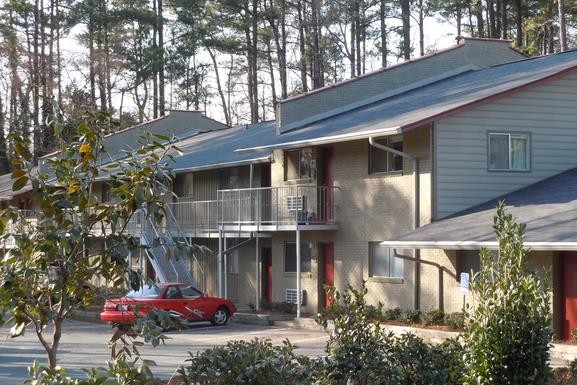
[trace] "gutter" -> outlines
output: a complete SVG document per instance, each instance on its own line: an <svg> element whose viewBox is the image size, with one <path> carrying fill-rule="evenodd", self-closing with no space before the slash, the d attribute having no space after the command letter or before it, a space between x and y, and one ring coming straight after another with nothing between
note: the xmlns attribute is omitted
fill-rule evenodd
<svg viewBox="0 0 577 385"><path fill-rule="evenodd" d="M263 150L288 149L336 143L354 140L358 140L370 138L370 137L375 135L382 136L394 135L402 133L402 128L399 126L385 128L361 132L355 132L329 136L319 137L311 139L305 139L262 146L236 149L234 152L261 151ZM287 132L280 135L287 135L291 132ZM299 132L299 130L291 131L292 132Z"/></svg>
<svg viewBox="0 0 577 385"><path fill-rule="evenodd" d="M482 248L493 250L498 250L499 246L498 242L494 241L384 241L379 244L387 247L396 248L424 248L450 250L479 250ZM577 250L577 242L557 242L555 243L539 241L526 241L522 244L527 248L533 251L573 251Z"/></svg>
<svg viewBox="0 0 577 385"><path fill-rule="evenodd" d="M408 154L380 144L376 143L374 137L369 137L369 144L374 148L397 155L409 160L413 162L414 182L414 192L413 215L413 230L417 229L420 225L420 180L419 163L418 158ZM413 275L415 288L414 293L414 309L417 310L420 308L420 249L415 248L414 251L415 258Z"/></svg>

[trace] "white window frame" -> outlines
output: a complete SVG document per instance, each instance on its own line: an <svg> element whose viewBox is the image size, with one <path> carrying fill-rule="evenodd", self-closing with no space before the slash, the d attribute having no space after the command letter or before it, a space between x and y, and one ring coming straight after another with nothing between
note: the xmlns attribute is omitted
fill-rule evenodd
<svg viewBox="0 0 577 385"><path fill-rule="evenodd" d="M374 278L385 278L404 279L405 268L404 267L404 259L397 257L394 253L394 249L385 247L380 245L380 242L369 242L369 277ZM375 274L375 252L377 248L382 248L382 250L387 253L385 258L388 259L387 265L388 267L388 273L384 274ZM400 274L396 274L395 267L400 265L400 271L396 271Z"/></svg>
<svg viewBox="0 0 577 385"><path fill-rule="evenodd" d="M284 180L289 181L310 180L316 178L316 162L314 158L315 155L311 147L297 149L285 150L284 155ZM295 153L299 163L294 165L296 173L296 177L291 177L288 170L290 155Z"/></svg>
<svg viewBox="0 0 577 385"><path fill-rule="evenodd" d="M369 152L368 167L369 175L378 175L403 172L404 166L404 159L399 155L377 148L369 144ZM404 139L402 135L394 135L376 139L376 143L392 148L398 147L396 148L402 152L404 147ZM375 154L379 154L385 157L386 161L385 170L376 170ZM400 168L395 167L395 163L400 158ZM400 144L400 149L398 145L398 144Z"/></svg>
<svg viewBox="0 0 577 385"><path fill-rule="evenodd" d="M488 132L487 143L487 166L489 171L501 171L524 172L529 172L531 169L531 140L530 133L524 132ZM497 168L491 166L492 151L491 144L491 136L507 136L508 140L508 168ZM513 150L512 145L512 139L525 139L525 160L526 168L514 168L512 162L512 154Z"/></svg>

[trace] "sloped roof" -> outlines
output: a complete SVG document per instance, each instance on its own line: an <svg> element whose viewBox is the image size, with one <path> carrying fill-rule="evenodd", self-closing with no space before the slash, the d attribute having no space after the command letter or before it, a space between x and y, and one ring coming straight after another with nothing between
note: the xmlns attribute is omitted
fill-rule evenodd
<svg viewBox="0 0 577 385"><path fill-rule="evenodd" d="M377 102L349 111L283 134L278 136L266 146L250 146L252 150L260 148L288 148L366 138L372 136L396 134L420 126L441 117L472 105L498 97L513 91L559 75L577 69L577 50L518 61L479 70L471 70L407 92L389 97ZM241 148L237 151L242 151L248 148Z"/></svg>
<svg viewBox="0 0 577 385"><path fill-rule="evenodd" d="M274 120L260 123L236 127L200 134L181 141L175 144L184 152L182 156L176 157L175 162L170 165L176 173L180 172L230 166L269 161L272 155L272 151L234 152L235 148L260 145L271 141L276 135Z"/></svg>
<svg viewBox="0 0 577 385"><path fill-rule="evenodd" d="M505 201L507 212L515 217L517 222L526 224L525 245L535 250L577 250L577 167L511 193L502 196L456 214L448 218L426 225L411 232L383 242L385 246L394 247L458 249L478 249L482 246L490 248L497 248L496 237L492 227L498 201Z"/></svg>

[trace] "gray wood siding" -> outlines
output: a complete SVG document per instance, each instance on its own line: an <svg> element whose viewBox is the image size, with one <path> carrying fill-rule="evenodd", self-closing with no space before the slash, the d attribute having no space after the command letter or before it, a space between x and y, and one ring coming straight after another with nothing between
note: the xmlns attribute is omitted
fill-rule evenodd
<svg viewBox="0 0 577 385"><path fill-rule="evenodd" d="M435 124L436 162L436 219L442 218L475 205L523 187L566 170L577 166L577 74L570 74L562 78L524 90L470 110L440 120ZM492 172L487 170L487 135L488 131L511 132L529 132L531 136L530 172Z"/></svg>

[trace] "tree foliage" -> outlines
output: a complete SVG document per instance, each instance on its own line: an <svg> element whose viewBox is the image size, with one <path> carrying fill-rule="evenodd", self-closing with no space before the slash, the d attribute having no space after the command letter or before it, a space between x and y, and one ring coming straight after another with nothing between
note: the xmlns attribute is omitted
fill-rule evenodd
<svg viewBox="0 0 577 385"><path fill-rule="evenodd" d="M528 250L522 247L525 225L516 223L511 215L505 212L504 203L500 203L494 221L494 227L499 243L499 253L493 253L487 250L481 250L481 270L472 279L471 288L476 304L466 310L464 337L466 346L465 365L465 384L548 384L551 374L549 363L549 349L552 336L550 310L550 300L547 281L541 276L528 269Z"/></svg>
<svg viewBox="0 0 577 385"><path fill-rule="evenodd" d="M127 282L132 288L139 288L141 281L140 275L128 265L129 254L141 247L137 238L128 231L133 215L143 210L149 217L160 220L163 212L163 196L168 193L172 174L165 159L175 148L162 146L169 138L154 136L142 139L138 150L134 152L126 151L126 158L108 166L105 170L98 167L104 153L102 139L110 123L108 115L100 114L86 120L77 127L73 141L69 143L61 142L61 150L42 167L36 168L24 137L12 137L16 153L12 175L14 190L20 190L27 185L31 186L31 199L36 210L32 212L10 207L0 213L1 242L13 242L14 247L7 248L0 262L0 306L13 326L10 334L14 337L22 335L29 325L48 354L48 367L56 368L57 356L64 321L78 309L93 302L97 294L91 281L96 276L117 287L123 286ZM93 190L96 180L102 177L109 179L112 193L119 198L113 202L99 202ZM54 122L54 132L59 136L64 129L63 125Z"/></svg>

